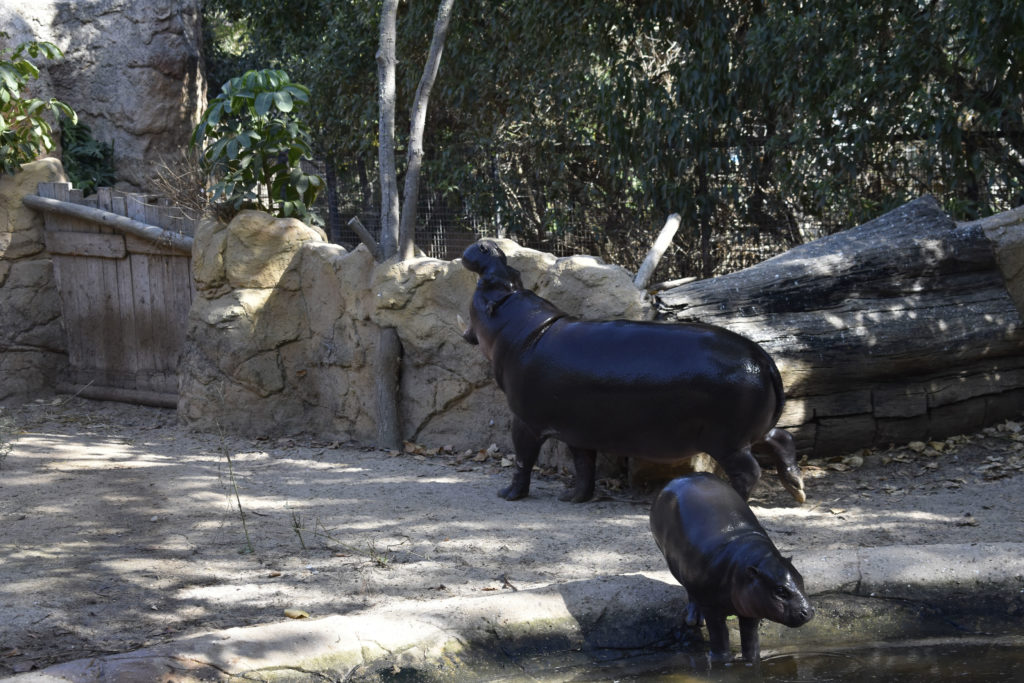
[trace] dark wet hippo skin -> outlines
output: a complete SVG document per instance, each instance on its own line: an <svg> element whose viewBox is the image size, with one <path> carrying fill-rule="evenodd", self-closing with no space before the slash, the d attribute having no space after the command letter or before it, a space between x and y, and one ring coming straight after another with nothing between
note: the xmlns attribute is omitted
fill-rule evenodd
<svg viewBox="0 0 1024 683"><path fill-rule="evenodd" d="M702 616L707 625L712 660L725 661L731 658L726 617L733 614L739 617L742 657L752 663L760 658L758 627L761 619L768 619L792 627L799 627L812 619L814 612L806 597L802 577L789 560L781 555L744 500L722 480L711 474L695 474L672 480L661 492L651 507L650 522L652 533L673 575L686 589L689 600L686 621L688 625L699 627Z"/></svg>
<svg viewBox="0 0 1024 683"><path fill-rule="evenodd" d="M780 375L772 359L756 343L725 329L709 325L618 320L583 321L570 316L523 286L519 275L495 243L483 239L464 250L462 264L480 275L470 308L471 323L463 338L479 346L491 363L495 380L506 396L512 415L512 436L516 458L513 482L498 494L511 501L528 495L532 470L543 442L550 437L566 442L574 458L576 487L561 497L580 503L593 497L596 452L639 457L665 463L676 462L705 451L719 462L744 500L760 477L759 459L775 465L781 481L799 503L804 501L803 483L790 433L774 427L785 401Z"/></svg>

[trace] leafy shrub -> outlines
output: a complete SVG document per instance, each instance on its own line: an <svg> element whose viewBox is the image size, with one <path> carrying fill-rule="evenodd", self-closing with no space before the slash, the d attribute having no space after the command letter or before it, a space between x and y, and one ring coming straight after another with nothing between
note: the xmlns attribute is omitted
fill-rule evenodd
<svg viewBox="0 0 1024 683"><path fill-rule="evenodd" d="M45 118L48 113L55 117L63 115L73 122L78 121L75 112L65 104L55 99L44 100L23 96L23 89L39 76L39 70L31 60L36 58L59 59L64 55L54 44L44 41L29 41L20 44L12 51L0 46L0 169L3 173L12 174L18 171L24 163L30 162L54 148L52 126ZM0 41L9 38L8 33L0 32Z"/></svg>
<svg viewBox="0 0 1024 683"><path fill-rule="evenodd" d="M309 91L305 86L292 82L283 70L264 69L245 73L228 81L207 109L192 135L191 144L201 149L204 169L212 181L212 202L226 204L235 211L247 208L256 208L284 217L296 217L308 222L320 222L310 209L323 184L320 176L304 173L299 162L312 157L309 127L297 116L297 110L309 102Z"/></svg>
<svg viewBox="0 0 1024 683"><path fill-rule="evenodd" d="M83 123L73 121L65 117L61 117L61 137L62 161L66 174L74 186L82 190L84 195L94 193L98 187L114 185L115 180L112 145L96 140L89 126Z"/></svg>

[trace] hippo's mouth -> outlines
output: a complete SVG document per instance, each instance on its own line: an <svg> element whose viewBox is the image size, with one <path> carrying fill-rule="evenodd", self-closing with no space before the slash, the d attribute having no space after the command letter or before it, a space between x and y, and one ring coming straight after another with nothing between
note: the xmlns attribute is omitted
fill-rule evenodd
<svg viewBox="0 0 1024 683"><path fill-rule="evenodd" d="M785 622L783 623L788 627L800 627L813 619L814 615L813 607L808 605L798 610L794 610L789 613Z"/></svg>

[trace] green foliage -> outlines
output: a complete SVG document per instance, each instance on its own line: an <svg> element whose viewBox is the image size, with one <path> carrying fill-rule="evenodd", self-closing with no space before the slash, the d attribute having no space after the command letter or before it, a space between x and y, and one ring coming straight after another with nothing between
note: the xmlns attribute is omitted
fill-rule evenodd
<svg viewBox="0 0 1024 683"><path fill-rule="evenodd" d="M304 85L292 82L283 70L265 69L245 73L229 80L210 104L192 134L191 144L202 150L204 168L213 180L213 201L225 203L236 211L246 208L256 208L284 217L295 217L309 222L317 220L310 209L322 185L321 177L303 172L300 161L312 157L308 125L298 117L298 110L309 101L309 91Z"/></svg>
<svg viewBox="0 0 1024 683"><path fill-rule="evenodd" d="M675 275L711 273L725 238L768 236L776 243L791 243L861 222L922 193L934 193L957 218L966 220L1024 203L1024 6L1004 0L890 0L872 3L818 0L785 3L679 0L590 0L572 3L543 0L487 0L456 5L428 121L424 186L446 194L453 202L524 237L562 234L578 225L596 233L606 257L634 266L668 213L679 212L684 220L673 257ZM297 75L317 93L310 119L317 150L333 156L342 178L361 162L373 173L376 133L376 3L299 0L209 0L235 26L243 26L248 51ZM404 3L399 18L398 102L410 102L429 40L436 3ZM400 138L409 125L400 118L396 124Z"/></svg>
<svg viewBox="0 0 1024 683"><path fill-rule="evenodd" d="M95 192L98 187L112 187L116 179L114 170L113 145L95 139L89 126L83 123L73 121L65 117L61 117L61 138L62 162L65 171L73 186L83 191L86 196Z"/></svg>
<svg viewBox="0 0 1024 683"><path fill-rule="evenodd" d="M18 171L22 164L32 161L54 148L51 122L46 120L47 115L68 117L72 121L77 120L76 115L67 105L55 99L43 100L25 96L24 89L39 76L39 68L30 60L39 58L48 59L59 59L64 55L54 44L44 41L29 41L18 45L11 51L0 47L0 169L3 173L12 174ZM9 38L8 34L0 31L0 41Z"/></svg>

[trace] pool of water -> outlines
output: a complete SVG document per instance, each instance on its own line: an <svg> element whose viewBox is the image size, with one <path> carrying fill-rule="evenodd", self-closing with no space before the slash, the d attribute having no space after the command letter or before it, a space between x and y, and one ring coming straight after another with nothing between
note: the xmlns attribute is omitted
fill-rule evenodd
<svg viewBox="0 0 1024 683"><path fill-rule="evenodd" d="M711 667L705 655L682 654L641 657L593 666L585 670L576 667L531 678L540 681L617 681L621 683L666 683L763 681L769 683L889 682L902 683L932 683L936 681L954 681L966 683L1019 683L1024 680L1024 642L1017 640L1007 642L959 641L914 643L835 652L802 652L767 656L755 667L740 662Z"/></svg>

